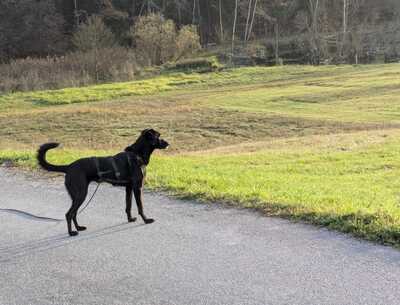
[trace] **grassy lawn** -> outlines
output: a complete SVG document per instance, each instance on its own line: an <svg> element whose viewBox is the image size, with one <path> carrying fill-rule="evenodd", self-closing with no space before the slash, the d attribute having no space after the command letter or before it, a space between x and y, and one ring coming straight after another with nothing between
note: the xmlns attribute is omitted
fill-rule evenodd
<svg viewBox="0 0 400 305"><path fill-rule="evenodd" d="M159 130L172 145L167 153L156 154L150 167L147 182L150 187L171 191L176 195L206 200L216 200L261 210L268 214L303 220L383 243L400 246L400 64L372 66L308 67L291 66L272 68L244 68L208 74L170 74L143 81L50 91L12 94L0 96L0 161L10 159L22 166L35 167L34 150L45 141L57 141L64 144L64 149L52 151L49 155L52 162L67 163L81 156L112 153L122 149L134 140L139 130L150 126Z"/></svg>

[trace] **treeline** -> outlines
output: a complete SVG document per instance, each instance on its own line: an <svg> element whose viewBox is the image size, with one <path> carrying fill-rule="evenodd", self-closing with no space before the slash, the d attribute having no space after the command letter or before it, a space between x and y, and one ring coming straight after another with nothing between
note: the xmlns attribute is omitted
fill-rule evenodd
<svg viewBox="0 0 400 305"><path fill-rule="evenodd" d="M0 0L0 61L6 61L17 58L66 54L74 49L73 34L92 15L100 16L109 30L113 33L118 45L136 48L137 42L131 29L141 16L151 13L159 13L163 18L173 20L178 29L185 25L193 24L197 27L202 47L224 46L220 49L228 55L243 56L251 56L265 62L289 62L318 64L346 62L350 63L380 61L397 61L400 57L400 1L395 0L210 0L22 0Z"/></svg>

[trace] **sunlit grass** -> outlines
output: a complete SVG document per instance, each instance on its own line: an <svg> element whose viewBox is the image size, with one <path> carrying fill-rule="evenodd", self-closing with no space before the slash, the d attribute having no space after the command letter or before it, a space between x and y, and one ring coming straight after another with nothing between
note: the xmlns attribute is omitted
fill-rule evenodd
<svg viewBox="0 0 400 305"><path fill-rule="evenodd" d="M397 65L380 65L367 67L361 66L316 67L306 66L288 66L268 68L264 67L257 67L228 70L220 72L201 74L186 74L182 73L162 75L151 79L128 82L97 85L79 88L71 88L30 92L24 92L0 95L0 105L14 106L10 102L30 103L36 105L55 105L101 101L121 98L129 96L138 96L151 95L178 89L214 88L220 86L243 85L251 85L263 83L270 83L267 87L276 86L281 92L280 96L292 96L299 86L317 85L323 91L330 87L334 90L339 87L343 88L368 84L374 87L385 86L391 83L395 85L399 85L399 70ZM276 93L271 93L271 98L276 97ZM371 78L375 79L374 83L371 83ZM352 78L352 83L347 82ZM263 93L268 95L268 91Z"/></svg>
<svg viewBox="0 0 400 305"><path fill-rule="evenodd" d="M356 68L352 71L347 70L339 78L334 69L331 76L318 76L318 72L312 77L290 80L280 83L266 83L264 87L244 87L239 90L212 94L212 99L194 98L197 102L233 110L251 112L263 112L269 114L292 116L296 117L326 119L338 121L365 122L400 122L400 64L369 71L360 71Z"/></svg>

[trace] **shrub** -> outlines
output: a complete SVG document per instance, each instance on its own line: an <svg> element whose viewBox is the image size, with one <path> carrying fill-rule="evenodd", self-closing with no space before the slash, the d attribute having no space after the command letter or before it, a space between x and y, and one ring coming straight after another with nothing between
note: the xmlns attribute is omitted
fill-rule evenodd
<svg viewBox="0 0 400 305"><path fill-rule="evenodd" d="M95 56L92 50L85 52L80 51L68 54L60 57L32 58L14 60L7 64L0 65L0 93L20 91L28 91L81 86L98 83L116 81L126 81L133 80L139 69L135 59L135 55L132 50L120 47L98 49Z"/></svg>
<svg viewBox="0 0 400 305"><path fill-rule="evenodd" d="M140 17L131 31L135 38L137 50L139 52L143 55L148 58L150 66L152 64L159 65L173 58L175 51L176 30L174 22L171 20L166 20L159 14L152 14Z"/></svg>
<svg viewBox="0 0 400 305"><path fill-rule="evenodd" d="M190 55L196 52L197 51L201 48L200 43L200 39L196 26L192 25L188 25L181 28L177 37L176 42L176 58L178 59L184 56Z"/></svg>
<svg viewBox="0 0 400 305"><path fill-rule="evenodd" d="M102 18L98 16L92 16L84 23L80 24L77 30L74 34L72 40L73 44L77 50L86 52L86 51L113 47L115 44L115 38L112 32L107 28L103 22Z"/></svg>
<svg viewBox="0 0 400 305"><path fill-rule="evenodd" d="M140 17L136 24L131 30L132 35L135 39L137 52L147 59L149 65L160 65L168 61L175 60L193 53L201 48L200 43L200 38L197 30L195 26L191 25L184 26L178 33L175 23L171 20L164 19L163 15L157 14L150 14L150 15Z"/></svg>
<svg viewBox="0 0 400 305"><path fill-rule="evenodd" d="M214 57L202 58L196 58L180 60L175 63L170 63L163 66L168 71L199 72L210 72L214 71L221 70L223 66L219 63L217 58L213 56Z"/></svg>

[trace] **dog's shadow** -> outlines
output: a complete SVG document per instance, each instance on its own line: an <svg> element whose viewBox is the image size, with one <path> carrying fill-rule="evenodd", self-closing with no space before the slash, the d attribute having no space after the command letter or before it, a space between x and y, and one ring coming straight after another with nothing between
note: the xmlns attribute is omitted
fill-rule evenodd
<svg viewBox="0 0 400 305"><path fill-rule="evenodd" d="M35 253L42 252L70 245L70 244L89 240L104 236L126 231L145 226L144 224L133 225L125 222L123 223L103 228L90 232L81 233L79 236L71 237L66 234L60 234L39 239L34 240L27 242L0 248L0 263L10 262L14 259L30 255Z"/></svg>

